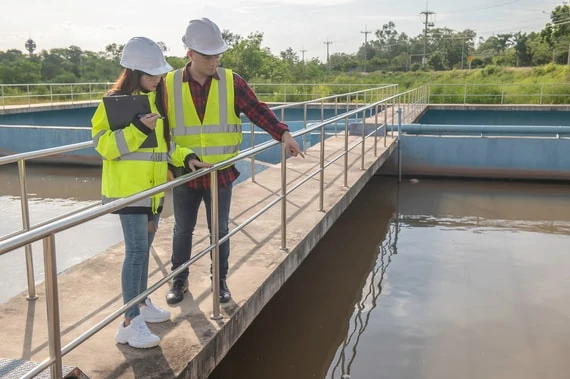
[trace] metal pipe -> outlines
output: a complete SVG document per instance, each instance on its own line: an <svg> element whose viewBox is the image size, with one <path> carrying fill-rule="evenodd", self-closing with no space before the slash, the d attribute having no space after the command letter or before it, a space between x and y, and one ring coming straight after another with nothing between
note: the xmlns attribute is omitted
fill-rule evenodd
<svg viewBox="0 0 570 379"><path fill-rule="evenodd" d="M24 160L18 161L19 178L21 202L22 222L23 230L27 232L30 228L29 205L27 196L26 179L26 168ZM30 243L25 246L25 253L27 277L28 293L27 300L34 300L38 299L35 290L35 279L33 263L32 247Z"/></svg>
<svg viewBox="0 0 570 379"><path fill-rule="evenodd" d="M287 251L286 239L287 225L286 221L287 219L287 181L286 158L286 153L285 144L281 143L281 194L282 198L281 203L281 250Z"/></svg>
<svg viewBox="0 0 570 379"><path fill-rule="evenodd" d="M384 130L384 147L388 146L387 145L387 125L388 127L387 120L387 107L385 102L384 104L384 124L383 128Z"/></svg>
<svg viewBox="0 0 570 379"><path fill-rule="evenodd" d="M361 162L360 169L364 171L365 157L365 137L366 133L365 132L366 126L365 122L366 120L366 116L365 111L363 111L362 116L362 141L361 158Z"/></svg>
<svg viewBox="0 0 570 379"><path fill-rule="evenodd" d="M58 292L57 271L55 241L55 234L51 234L43 240L44 254L45 280L46 294L46 301L48 325L48 341L50 356L54 361L50 369L52 379L58 379L62 378L62 369L63 371L61 348L61 336Z"/></svg>
<svg viewBox="0 0 570 379"><path fill-rule="evenodd" d="M398 136L397 140L398 146L398 181L401 182L402 165L401 156L401 133L402 115L402 111L400 107L398 109Z"/></svg>
<svg viewBox="0 0 570 379"><path fill-rule="evenodd" d="M374 134L374 157L377 157L377 151L378 129L377 131L378 125L378 113L379 109L378 105L376 105L375 112L375 126L376 130Z"/></svg>
<svg viewBox="0 0 570 379"><path fill-rule="evenodd" d="M307 104L304 104L304 130L306 130L308 125L307 114ZM303 152L306 152L307 148L307 141L306 134L303 134Z"/></svg>
<svg viewBox="0 0 570 379"><path fill-rule="evenodd" d="M344 136L345 140L344 153L344 187L348 187L348 135L348 123L349 121L347 116L345 119L345 131Z"/></svg>
<svg viewBox="0 0 570 379"><path fill-rule="evenodd" d="M394 128L395 120L394 122L395 114L395 97L392 97L392 112L391 129L391 138L394 138Z"/></svg>
<svg viewBox="0 0 570 379"><path fill-rule="evenodd" d="M338 97L335 97L335 117L338 116ZM334 126L335 135L337 135L337 123L335 123Z"/></svg>
<svg viewBox="0 0 570 379"><path fill-rule="evenodd" d="M220 301L219 297L220 293L219 252L220 248L219 239L219 213L218 190L218 184L217 171L211 171L210 176L211 212L211 242L214 247L212 254L212 286L213 308L213 312L210 319L217 320L223 319L220 313Z"/></svg>
<svg viewBox="0 0 570 379"><path fill-rule="evenodd" d="M321 133L320 156L320 177L319 210L324 213L324 170L325 148L325 128L324 125L321 129Z"/></svg>
<svg viewBox="0 0 570 379"><path fill-rule="evenodd" d="M250 159L251 167L251 181L255 183L255 157L253 154ZM251 121L250 124L251 148L254 148L255 144L255 134L254 130L255 126Z"/></svg>

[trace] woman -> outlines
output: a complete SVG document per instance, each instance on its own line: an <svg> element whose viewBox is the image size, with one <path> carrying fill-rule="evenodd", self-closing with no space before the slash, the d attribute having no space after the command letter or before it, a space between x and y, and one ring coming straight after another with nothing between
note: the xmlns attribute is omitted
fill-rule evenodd
<svg viewBox="0 0 570 379"><path fill-rule="evenodd" d="M117 128L109 123L106 107L103 102L99 105L92 119L92 135L96 151L103 157L102 178L102 195L104 203L135 194L166 182L169 163L175 166L185 166L191 157L195 157L190 149L181 148L172 143L168 123L165 118L166 104L163 75L172 69L165 59L161 49L156 43L146 37L134 37L124 47L120 64L124 69L113 87L107 95L147 95L150 105L150 113L133 116L133 121L126 126ZM116 211L120 216L125 244L125 256L122 268L122 292L124 304L147 289L149 251L157 228L165 194L161 193ZM171 312L158 308L147 297L139 304L128 309L116 335L116 341L137 348L150 348L158 345L160 338L149 330L146 323L161 322L169 320Z"/></svg>

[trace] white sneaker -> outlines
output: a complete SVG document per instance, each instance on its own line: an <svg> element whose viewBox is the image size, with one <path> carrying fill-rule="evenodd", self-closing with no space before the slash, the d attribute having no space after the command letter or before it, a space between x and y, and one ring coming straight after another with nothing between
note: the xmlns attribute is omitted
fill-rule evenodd
<svg viewBox="0 0 570 379"><path fill-rule="evenodd" d="M170 312L166 310L160 308L156 306L151 302L150 298L146 297L145 304L139 308L141 314L146 322L151 323L158 323L166 321L170 319Z"/></svg>
<svg viewBox="0 0 570 379"><path fill-rule="evenodd" d="M123 322L121 322L119 329L114 337L118 343L124 344L128 343L131 347L138 348L149 348L157 346L160 342L160 338L149 330L141 314L131 320L130 324L125 327Z"/></svg>

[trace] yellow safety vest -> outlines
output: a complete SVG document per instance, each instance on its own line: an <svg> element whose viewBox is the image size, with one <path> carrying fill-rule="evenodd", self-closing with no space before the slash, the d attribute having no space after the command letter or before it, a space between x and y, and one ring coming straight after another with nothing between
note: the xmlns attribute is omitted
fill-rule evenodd
<svg viewBox="0 0 570 379"><path fill-rule="evenodd" d="M132 124L124 128L113 131L110 128L104 104L101 101L92 118L92 136L95 149L103 157L102 178L102 193L103 203L129 196L166 182L167 178L168 163L178 166L183 166L185 157L193 152L188 149L179 147L173 141L168 147L164 138L164 122L158 118L155 130L157 143L157 147L139 148L148 136ZM159 193L147 199L142 200L124 208L127 213L130 209L136 213L142 208L147 208L147 212L156 214L164 199L164 193ZM160 114L155 104L156 92L147 93L151 107L151 113ZM136 212L134 208L138 208Z"/></svg>
<svg viewBox="0 0 570 379"><path fill-rule="evenodd" d="M173 140L181 146L189 148L204 162L215 164L239 155L239 147L242 140L241 118L235 113L234 96L234 84L232 70L218 68L219 80L212 79L203 120L201 122L194 104L188 83L183 82L183 69L169 72L166 77L166 85L168 96L168 117L172 132Z"/></svg>

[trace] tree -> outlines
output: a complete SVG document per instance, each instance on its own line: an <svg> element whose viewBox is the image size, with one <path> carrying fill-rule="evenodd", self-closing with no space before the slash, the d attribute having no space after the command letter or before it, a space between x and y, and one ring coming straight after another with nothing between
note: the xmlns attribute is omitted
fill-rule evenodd
<svg viewBox="0 0 570 379"><path fill-rule="evenodd" d="M113 60L119 63L124 46L125 45L121 44L112 43L112 44L107 45L103 54L104 54L107 59Z"/></svg>
<svg viewBox="0 0 570 379"><path fill-rule="evenodd" d="M530 38L528 34L519 32L518 32L513 35L513 40L515 52L516 60L516 66L527 66L531 65L532 59L532 51L529 44L529 40Z"/></svg>

